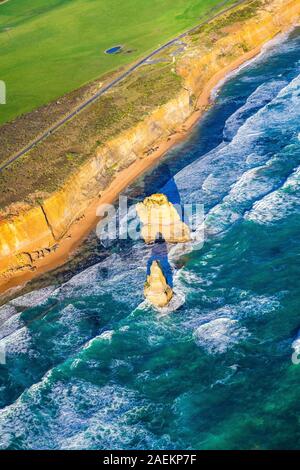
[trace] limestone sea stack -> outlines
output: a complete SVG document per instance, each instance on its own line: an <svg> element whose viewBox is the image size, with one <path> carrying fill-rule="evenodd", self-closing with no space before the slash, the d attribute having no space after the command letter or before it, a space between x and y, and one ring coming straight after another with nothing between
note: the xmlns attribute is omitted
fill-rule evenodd
<svg viewBox="0 0 300 470"><path fill-rule="evenodd" d="M136 205L136 209L139 217L143 225L141 232L142 237L147 244L154 242L160 235L166 242L173 243L182 243L190 241L190 231L188 227L181 219L177 211L173 205L164 194L153 194L150 196L145 198L143 202Z"/></svg>
<svg viewBox="0 0 300 470"><path fill-rule="evenodd" d="M161 267L158 261L153 261L150 269L150 273L147 277L147 281L145 282L144 291L145 298L153 305L157 307L165 307L170 301L173 296L173 292L171 288L167 283L166 279L164 275Z"/></svg>

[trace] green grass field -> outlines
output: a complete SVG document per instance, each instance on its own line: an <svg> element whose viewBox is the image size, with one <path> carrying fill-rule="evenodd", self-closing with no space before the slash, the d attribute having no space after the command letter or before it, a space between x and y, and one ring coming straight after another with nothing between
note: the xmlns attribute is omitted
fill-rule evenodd
<svg viewBox="0 0 300 470"><path fill-rule="evenodd" d="M214 7L223 2L218 0L34 0L9 0L0 6L0 80L6 81L7 93L7 104L0 106L0 124L9 121L21 114L28 112L61 96L106 73L131 62L147 53L177 34L198 23ZM120 44L133 52L113 55L103 54L107 48Z"/></svg>

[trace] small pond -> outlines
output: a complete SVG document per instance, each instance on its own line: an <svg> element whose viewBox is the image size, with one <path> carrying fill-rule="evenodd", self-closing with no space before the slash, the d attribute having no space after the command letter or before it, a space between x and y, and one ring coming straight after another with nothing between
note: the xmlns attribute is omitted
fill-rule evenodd
<svg viewBox="0 0 300 470"><path fill-rule="evenodd" d="M120 45L116 46L110 48L105 51L106 54L115 54L121 52L122 48L122 46Z"/></svg>

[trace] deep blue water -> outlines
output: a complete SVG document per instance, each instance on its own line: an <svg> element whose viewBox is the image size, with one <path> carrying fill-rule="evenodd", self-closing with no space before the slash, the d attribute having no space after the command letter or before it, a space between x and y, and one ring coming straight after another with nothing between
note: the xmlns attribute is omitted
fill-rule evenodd
<svg viewBox="0 0 300 470"><path fill-rule="evenodd" d="M83 257L76 274L58 285L53 275L53 285L33 292L10 302L0 309L0 346L7 348L7 364L0 366L0 448L176 449L270 449L300 447L300 367L291 360L300 326L300 241L299 237L300 219L299 177L300 173L300 33L298 29L282 42L275 44L254 61L229 79L219 91L214 105L186 142L170 152L159 165L125 193L140 200L153 192L163 191L172 199L179 196L182 203L203 202L206 214L204 247L198 250L196 245L182 253L171 247L169 258L173 271L173 286L182 307L162 317L143 302L143 285L151 249L139 241L114 242L106 250L106 258L95 257L88 268Z"/></svg>

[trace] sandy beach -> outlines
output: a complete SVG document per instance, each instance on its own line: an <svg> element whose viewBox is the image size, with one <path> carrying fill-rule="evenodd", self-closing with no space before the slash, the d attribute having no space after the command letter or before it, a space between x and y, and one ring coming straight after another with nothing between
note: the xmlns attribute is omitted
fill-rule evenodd
<svg viewBox="0 0 300 470"><path fill-rule="evenodd" d="M96 198L78 221L72 224L65 236L60 240L58 248L45 257L36 261L34 271L25 271L10 279L3 281L0 285L0 293L23 286L26 282L58 267L64 264L79 246L87 236L96 226L100 219L96 214L98 207L102 204L111 204L115 202L121 192L157 162L161 158L174 146L186 139L196 123L198 123L205 111L212 101L212 91L220 84L222 84L228 75L259 54L263 46L261 46L244 54L227 67L215 74L207 83L197 101L196 111L166 140L159 143L158 148L150 155L142 159L135 162L127 168L120 172L109 186L103 192L100 197Z"/></svg>

